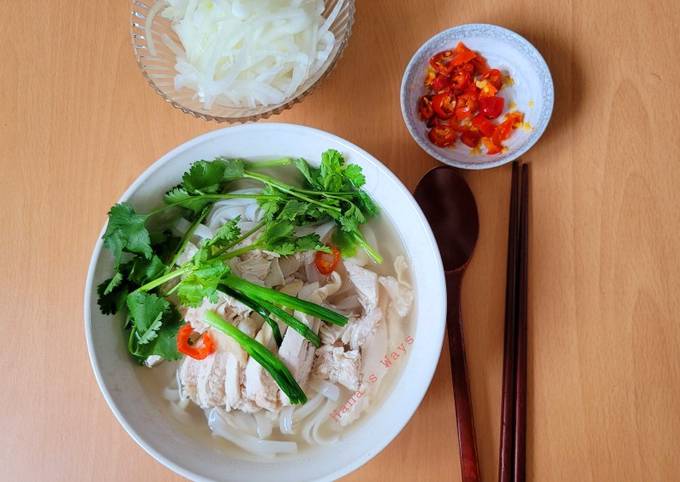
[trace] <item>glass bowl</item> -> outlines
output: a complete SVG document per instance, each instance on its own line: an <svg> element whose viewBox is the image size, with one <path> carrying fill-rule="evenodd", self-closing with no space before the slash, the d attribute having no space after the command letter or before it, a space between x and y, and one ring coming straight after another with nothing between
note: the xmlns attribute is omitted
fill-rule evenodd
<svg viewBox="0 0 680 482"><path fill-rule="evenodd" d="M207 110L198 98L195 91L187 88L176 89L174 81L175 75L176 54L162 39L165 34L178 46L182 45L171 26L171 22L159 14L153 16L149 30L153 46L156 51L155 55L151 55L146 34L146 17L158 2L150 1L131 0L131 36L134 53L138 64L146 80L160 96L177 109L198 118L220 122L246 122L258 120L279 113L300 101L314 89L331 71L341 56L350 37L355 15L355 0L324 0L325 7L323 15L326 19L338 3L342 3L337 16L329 28L336 40L332 51L322 66L299 86L295 92L279 104L250 107L229 107L215 103Z"/></svg>

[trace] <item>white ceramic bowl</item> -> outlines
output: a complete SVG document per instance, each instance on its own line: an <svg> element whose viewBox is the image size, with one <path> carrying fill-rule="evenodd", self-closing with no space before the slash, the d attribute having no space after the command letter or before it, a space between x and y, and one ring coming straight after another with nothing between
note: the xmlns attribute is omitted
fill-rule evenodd
<svg viewBox="0 0 680 482"><path fill-rule="evenodd" d="M159 388L150 386L142 380L149 369L137 366L127 356L119 320L100 314L96 301L96 285L111 275L112 261L108 252L102 250L102 241L98 240L91 258L84 296L85 331L90 358L99 387L116 418L139 445L160 462L179 474L194 480L264 481L291 482L335 479L355 469L376 455L399 433L417 408L431 381L441 350L445 321L445 284L442 265L436 242L426 220L411 194L387 168L368 153L341 138L312 128L283 124L250 124L214 131L191 140L168 153L147 169L121 197L143 211L159 204L165 191L176 184L183 173L193 161L221 156L255 158L278 156L300 156L317 163L323 150L334 148L346 155L348 161L362 166L367 178L366 189L380 205L383 213L393 224L407 251L416 292L415 321L412 335L415 339L401 373L382 405L345 434L337 444L305 450L294 458L273 462L247 461L224 454L224 440L212 438L206 426L191 434L178 422L167 415L168 410Z"/></svg>
<svg viewBox="0 0 680 482"><path fill-rule="evenodd" d="M465 169L483 169L499 166L517 159L535 144L545 130L552 114L554 95L552 78L546 62L536 48L523 37L505 28L487 24L466 24L440 32L422 45L409 62L404 74L401 87L401 107L403 117L409 131L417 143L431 156L446 164ZM487 60L490 67L509 73L515 83L511 86L505 86L498 94L505 99L506 112L510 101L514 102L533 128L530 132L518 128L504 144L508 148L506 152L491 156L484 153L472 154L470 148L458 141L450 148L440 148L431 143L427 137L426 125L419 117L417 110L418 99L425 94L424 77L429 60L434 54L454 47L459 42L463 42L471 49L481 53Z"/></svg>

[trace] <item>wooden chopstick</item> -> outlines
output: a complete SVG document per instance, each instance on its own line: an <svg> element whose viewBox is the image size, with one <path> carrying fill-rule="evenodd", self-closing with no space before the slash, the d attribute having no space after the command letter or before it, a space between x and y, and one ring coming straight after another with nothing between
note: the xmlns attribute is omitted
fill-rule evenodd
<svg viewBox="0 0 680 482"><path fill-rule="evenodd" d="M511 482L514 475L514 460L515 378L516 370L515 366L516 358L517 333L516 329L517 309L516 303L517 295L517 272L520 230L520 205L521 185L520 166L516 161L512 166L512 174L510 203L508 245L507 260L505 318L504 335L504 352L501 413L501 429L498 482Z"/></svg>
<svg viewBox="0 0 680 482"><path fill-rule="evenodd" d="M499 482L520 482L525 480L526 432L526 387L527 305L528 257L528 165L515 162L512 169L507 268L503 379L501 418L501 433L499 463Z"/></svg>
<svg viewBox="0 0 680 482"><path fill-rule="evenodd" d="M526 431L527 347L528 257L528 237L529 169L529 164L523 164L521 174L520 226L519 273L519 279L517 333L517 352L515 388L515 421L514 444L514 482L524 482L526 474Z"/></svg>

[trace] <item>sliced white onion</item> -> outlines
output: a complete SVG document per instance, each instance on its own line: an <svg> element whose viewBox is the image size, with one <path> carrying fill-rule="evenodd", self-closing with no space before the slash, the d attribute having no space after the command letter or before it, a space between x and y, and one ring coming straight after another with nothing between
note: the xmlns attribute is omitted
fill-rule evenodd
<svg viewBox="0 0 680 482"><path fill-rule="evenodd" d="M318 30L320 34L326 33L337 17L344 3L344 0L338 0L336 4L331 12L322 25Z"/></svg>
<svg viewBox="0 0 680 482"><path fill-rule="evenodd" d="M146 16L145 23L145 37L148 49L151 56L156 57L156 51L152 33L152 28L153 21L155 17L159 12L162 8L166 6L166 2L163 0L159 0L151 6L148 11Z"/></svg>
<svg viewBox="0 0 680 482"><path fill-rule="evenodd" d="M327 59L335 44L335 37L329 29L337 17L344 2L338 1L327 18L323 18L324 0L316 0L285 2L265 1L255 4L241 1L225 2L202 2L182 0L167 0L167 6L162 15L171 20L173 29L181 41L183 49L179 47L165 34L161 40L177 55L175 85L177 89L186 87L195 91L198 98L207 109L215 103L231 107L255 107L259 105L281 104L295 92L310 76L314 75Z"/></svg>

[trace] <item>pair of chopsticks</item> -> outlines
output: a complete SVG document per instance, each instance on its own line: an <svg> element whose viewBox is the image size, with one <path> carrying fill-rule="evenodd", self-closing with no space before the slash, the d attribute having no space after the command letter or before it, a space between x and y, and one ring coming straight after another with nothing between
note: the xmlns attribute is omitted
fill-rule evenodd
<svg viewBox="0 0 680 482"><path fill-rule="evenodd" d="M508 246L504 350L499 468L499 482L524 482L526 475L526 434L527 340L528 228L528 206L529 188L528 179L529 165L515 162L512 168L512 179Z"/></svg>

